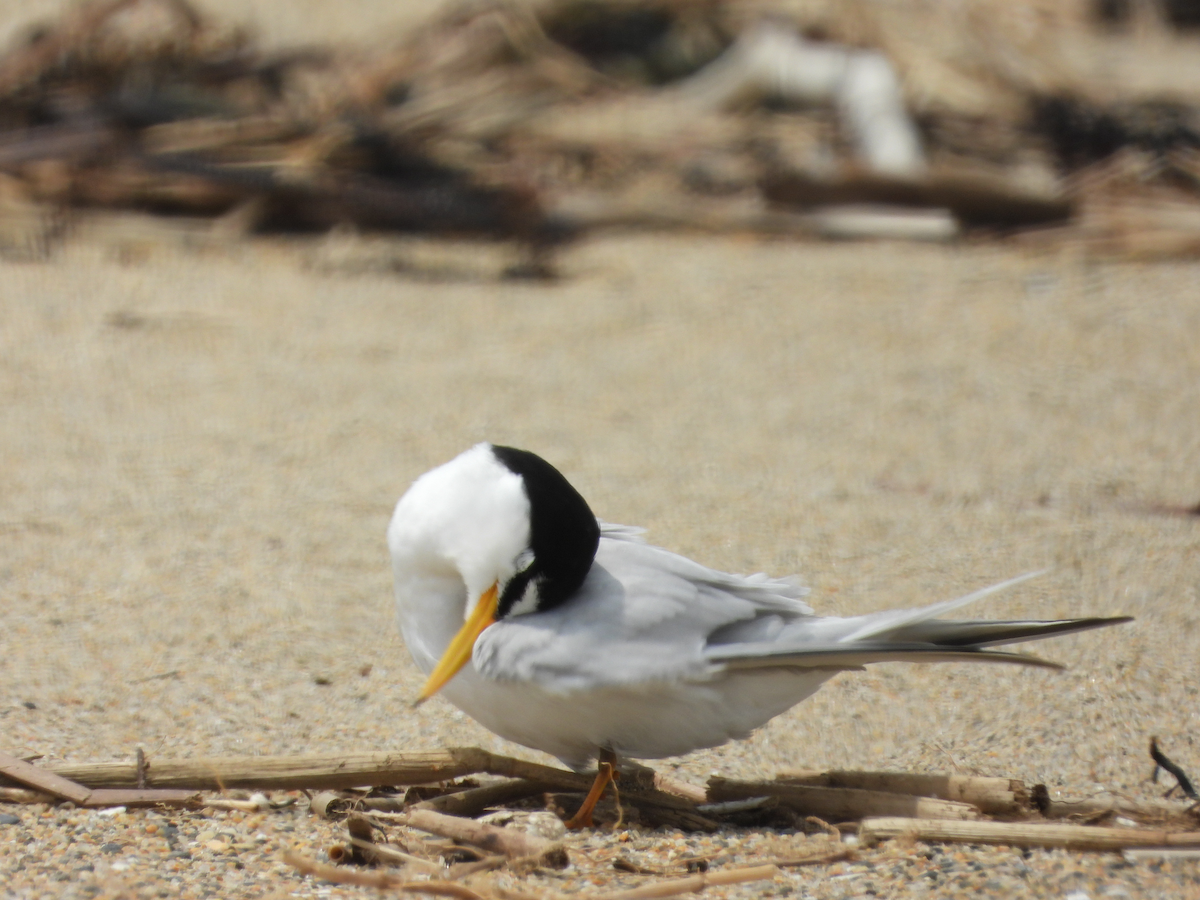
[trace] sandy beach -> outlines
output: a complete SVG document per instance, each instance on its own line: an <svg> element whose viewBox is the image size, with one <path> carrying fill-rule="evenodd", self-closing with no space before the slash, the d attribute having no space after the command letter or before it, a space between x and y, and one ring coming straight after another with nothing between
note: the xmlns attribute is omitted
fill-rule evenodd
<svg viewBox="0 0 1200 900"><path fill-rule="evenodd" d="M1084 793L1105 789L1155 797L1145 745L1153 733L1183 766L1197 768L1195 630L1200 538L1196 518L1162 510L1200 501L1199 266L1098 264L1064 250L789 243L640 236L591 242L568 252L558 284L501 281L505 249L415 241L255 242L230 250L191 250L168 243L78 240L46 263L0 263L4 629L0 633L4 749L16 755L77 761L150 757L476 746L541 758L498 740L440 701L410 710L419 680L394 629L384 531L394 501L416 475L482 439L532 448L562 468L604 519L646 526L651 540L727 570L801 574L818 613L847 613L943 600L1028 570L1050 571L980 610L996 617L1134 614L1135 625L1047 642L1037 649L1071 668L1064 673L985 666L878 667L844 675L748 740L664 764L681 777L770 775L781 769L837 767L999 774ZM43 896L92 883L111 893L165 873L149 850L114 872L107 856L60 884L38 847L90 857L67 837L88 822L100 822L99 847L159 814L56 812L11 807L23 824L0 827L0 878L9 896ZM295 812L296 838L265 832L262 866L244 891L311 894L318 889L277 866L285 838L321 847L327 825ZM1027 896L1064 896L1052 873L1065 854L1034 853ZM220 890L219 865L196 880L177 859L180 897ZM853 886L803 873L805 896L854 896ZM1121 870L1122 884L1156 877L1144 865ZM376 271L383 258L409 261L403 274ZM1100 866L1104 857L1073 855L1070 864Z"/></svg>
<svg viewBox="0 0 1200 900"><path fill-rule="evenodd" d="M385 528L396 498L422 473L483 439L532 449L559 467L605 520L646 527L649 540L726 571L800 575L818 614L848 614L946 600L1028 571L1047 572L974 610L998 618L1135 615L1133 625L1039 644L1066 672L979 665L885 666L839 675L817 695L744 741L660 764L687 781L835 767L1003 775L1080 796L1111 790L1136 799L1161 796L1171 779L1151 785L1150 736L1192 775L1199 775L1200 585L1200 263L1109 263L1054 242L936 245L818 243L684 236L608 236L566 250L554 283L504 280L511 247L354 236L221 242L190 226L125 216L82 220L47 260L0 263L0 750L40 762L268 754L477 747L552 762L494 737L440 700L411 709L420 681L394 626ZM301 795L296 806L267 813L104 811L0 803L0 897L361 897L369 892L304 878L280 860L288 849L320 858L344 829L310 815ZM766 884L710 890L706 897L1200 897L1200 861L1125 861L1120 855L886 844L844 864L788 871ZM714 836L645 832L573 836L573 869L495 882L537 896L634 886L646 880L611 868L616 853L653 865L707 853L720 865L752 864L810 840L801 835L729 830ZM379 39L433 7L360 1L334 17L327 5L213 2L205 8L256 27L267 45ZM0 2L3 40L64 4Z"/></svg>

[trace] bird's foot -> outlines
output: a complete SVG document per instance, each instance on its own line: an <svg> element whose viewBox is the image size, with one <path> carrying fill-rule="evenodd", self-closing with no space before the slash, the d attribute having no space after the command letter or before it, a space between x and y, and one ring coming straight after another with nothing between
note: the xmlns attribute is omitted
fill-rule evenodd
<svg viewBox="0 0 1200 900"><path fill-rule="evenodd" d="M593 812L608 785L614 783L617 777L615 754L607 750L602 750L599 758L597 775L580 809L565 823L568 830L577 830L594 827Z"/></svg>

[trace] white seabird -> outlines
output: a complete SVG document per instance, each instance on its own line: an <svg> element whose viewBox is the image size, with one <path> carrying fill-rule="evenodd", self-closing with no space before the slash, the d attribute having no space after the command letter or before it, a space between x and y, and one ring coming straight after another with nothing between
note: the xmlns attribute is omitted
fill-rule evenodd
<svg viewBox="0 0 1200 900"><path fill-rule="evenodd" d="M1023 575L954 600L919 608L845 617L818 617L802 599L806 590L791 581L723 573L642 541L638 529L598 522L584 499L553 466L529 451L482 443L417 479L397 504L387 532L401 633L418 667L429 676L418 701L438 693L500 737L552 754L577 771L593 760L664 758L738 739L808 697L836 673L876 662L988 661L1058 668L1054 663L993 647L1126 622L1128 617L1027 621L947 620L938 617L1033 576ZM590 822L590 806L577 822Z"/></svg>

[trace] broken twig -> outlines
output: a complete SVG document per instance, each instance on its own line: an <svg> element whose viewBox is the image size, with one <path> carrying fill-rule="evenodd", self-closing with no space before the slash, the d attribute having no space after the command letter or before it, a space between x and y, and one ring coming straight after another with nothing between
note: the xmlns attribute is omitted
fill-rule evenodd
<svg viewBox="0 0 1200 900"><path fill-rule="evenodd" d="M567 855L561 845L520 831L488 825L474 820L445 815L428 809L414 809L406 814L402 821L410 827L467 843L491 853L503 854L509 858L535 858L549 867L562 868L567 864Z"/></svg>

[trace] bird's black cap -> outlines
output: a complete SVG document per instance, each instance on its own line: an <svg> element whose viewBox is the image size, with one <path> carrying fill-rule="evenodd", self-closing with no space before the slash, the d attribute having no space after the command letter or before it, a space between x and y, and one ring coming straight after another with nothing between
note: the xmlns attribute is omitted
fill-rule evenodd
<svg viewBox="0 0 1200 900"><path fill-rule="evenodd" d="M492 445L493 454L508 469L521 477L530 505L530 548L533 560L508 582L498 602L497 618L504 618L524 596L531 581L537 589L537 610L542 611L559 606L581 586L590 569L599 544L600 532L599 525L587 502L556 468L534 453L510 447Z"/></svg>

